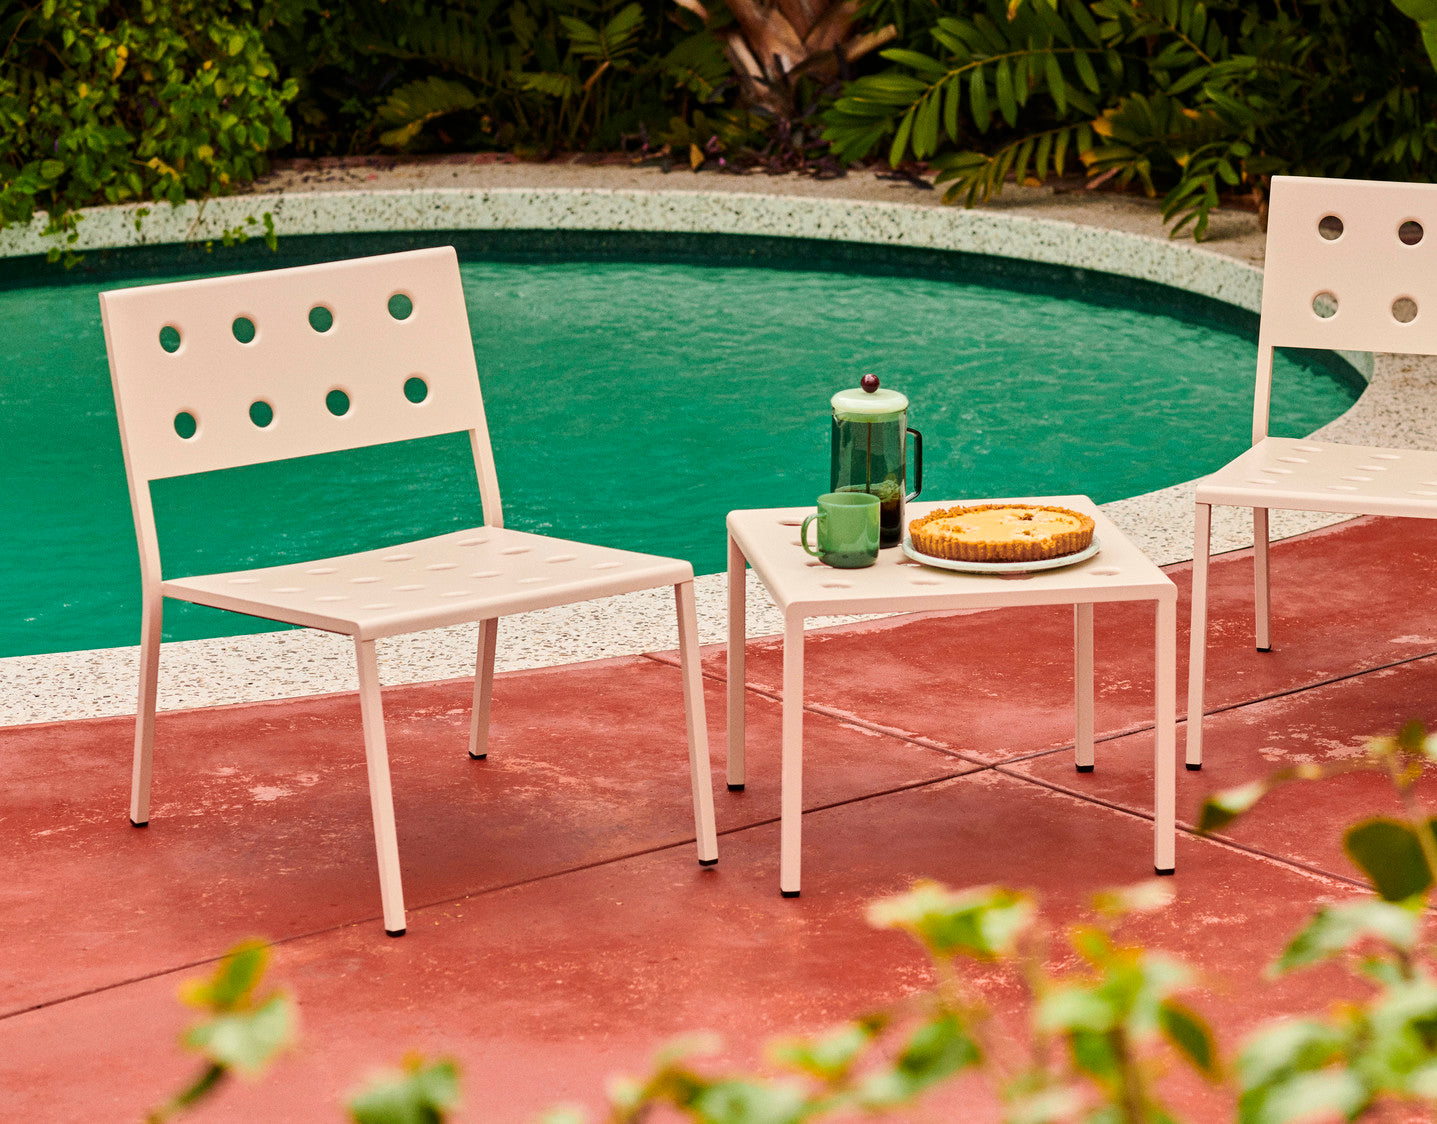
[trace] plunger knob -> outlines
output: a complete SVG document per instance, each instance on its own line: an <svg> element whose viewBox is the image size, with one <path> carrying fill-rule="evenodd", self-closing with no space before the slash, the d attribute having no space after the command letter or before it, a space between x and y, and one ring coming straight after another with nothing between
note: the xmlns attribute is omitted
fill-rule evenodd
<svg viewBox="0 0 1437 1124"><path fill-rule="evenodd" d="M880 383L878 378L874 373L869 373L862 376L860 383L861 388L866 392L871 394L876 392L879 388Z"/></svg>

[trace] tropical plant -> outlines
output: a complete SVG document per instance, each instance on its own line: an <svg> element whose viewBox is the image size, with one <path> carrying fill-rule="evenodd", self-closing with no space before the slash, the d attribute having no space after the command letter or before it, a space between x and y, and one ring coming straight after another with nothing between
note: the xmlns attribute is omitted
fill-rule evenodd
<svg viewBox="0 0 1437 1124"><path fill-rule="evenodd" d="M861 29L858 0L723 0L723 7L714 13L702 0L673 0L711 26L721 38L747 107L765 111L779 120L792 122L800 113L800 83L807 78L825 85L847 76L847 64L896 39L898 32L891 24L872 31Z"/></svg>
<svg viewBox="0 0 1437 1124"><path fill-rule="evenodd" d="M1393 4L1406 15L1416 21L1427 53L1434 66L1437 67L1437 0L1393 0Z"/></svg>
<svg viewBox="0 0 1437 1124"><path fill-rule="evenodd" d="M1091 184L1139 182L1149 195L1163 191L1163 218L1201 238L1223 193L1260 191L1266 177L1278 172L1427 179L1437 170L1437 123L1432 112L1437 76L1419 44L1360 0L1049 0L980 0L968 14L942 15L923 31L930 42L883 51L890 68L852 81L826 115L826 136L844 160L862 159L885 144L887 161L895 167L910 158L929 162L950 201L982 202L1007 182L1040 183L1082 165Z"/></svg>
<svg viewBox="0 0 1437 1124"><path fill-rule="evenodd" d="M694 105L713 104L723 89L729 70L719 46L705 31L668 18L672 10L625 0L485 0L475 4L430 4L412 0L369 0L348 11L355 46L361 55L389 60L397 73L374 110L372 127L381 146L406 150L431 146L511 150L539 154L561 149L619 149L626 135L663 126L676 106L684 114Z"/></svg>
<svg viewBox="0 0 1437 1124"><path fill-rule="evenodd" d="M99 202L182 201L189 197L219 195L267 170L269 154L291 138L285 106L295 95L295 83L281 79L263 43L260 24L274 15L272 4L262 11L247 0L202 4L195 0L143 0L131 5L99 0L0 0L0 226L30 221L38 209L47 213L45 233L74 243L79 207ZM62 254L58 241L51 258Z"/></svg>

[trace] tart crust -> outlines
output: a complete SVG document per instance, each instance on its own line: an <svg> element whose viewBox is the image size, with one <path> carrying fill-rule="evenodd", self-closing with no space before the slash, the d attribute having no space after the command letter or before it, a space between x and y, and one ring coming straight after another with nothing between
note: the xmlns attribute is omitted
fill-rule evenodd
<svg viewBox="0 0 1437 1124"><path fill-rule="evenodd" d="M980 562L1017 562L1047 560L1084 550L1092 543L1095 522L1085 514L1061 507L1017 504L982 504L938 509L910 523L909 530L913 548L924 554L950 560Z"/></svg>

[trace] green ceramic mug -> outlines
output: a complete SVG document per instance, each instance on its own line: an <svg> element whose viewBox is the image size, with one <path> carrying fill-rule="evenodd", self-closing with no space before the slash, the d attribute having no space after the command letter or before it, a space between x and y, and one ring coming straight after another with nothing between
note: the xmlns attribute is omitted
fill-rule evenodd
<svg viewBox="0 0 1437 1124"><path fill-rule="evenodd" d="M876 562L879 546L879 523L880 501L878 496L857 492L835 492L818 496L816 513L804 519L800 532L800 540L804 549L827 565L839 568L858 568L872 565ZM817 520L817 549L810 547L807 534L809 524Z"/></svg>

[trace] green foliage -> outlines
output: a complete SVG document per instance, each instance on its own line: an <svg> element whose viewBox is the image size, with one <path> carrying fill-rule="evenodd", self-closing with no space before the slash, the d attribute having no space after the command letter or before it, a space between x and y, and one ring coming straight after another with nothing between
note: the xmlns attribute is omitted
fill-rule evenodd
<svg viewBox="0 0 1437 1124"><path fill-rule="evenodd" d="M648 1077L620 1081L610 1089L608 1124L632 1124L664 1106L703 1124L770 1124L895 1113L957 1075L977 1071L998 1091L1011 1124L1046 1124L1069 1120L1155 1122L1172 1118L1157 1093L1154 1051L1163 1043L1209 1080L1221 1075L1216 1044L1204 1020L1178 998L1193 982L1190 972L1169 958L1118 942L1115 930L1131 912L1162 908L1171 900L1168 889L1154 883L1100 895L1093 921L1070 929L1066 939L1085 967L1055 974L1043 956L1048 940L1030 896L998 886L957 892L923 881L907 893L873 903L868 916L874 926L906 932L926 951L937 983L934 990L814 1036L777 1040L768 1049L769 1062L786 1072L779 1079L707 1074L691 1060L717 1046L708 1038L678 1043L661 1053ZM964 961L995 969L1030 997L1030 1038L998 1026L963 978ZM542 1124L583 1124L583 1111L565 1107L542 1117Z"/></svg>
<svg viewBox="0 0 1437 1124"><path fill-rule="evenodd" d="M1405 818L1376 817L1351 826L1344 834L1345 851L1368 877L1379 897L1324 907L1296 934L1272 969L1280 974L1350 955L1375 990L1367 1002L1342 1005L1326 1018L1286 1019L1262 1030L1245 1044L1236 1065L1239 1082L1239 1124L1277 1124L1314 1118L1355 1120L1390 1103L1415 1102L1429 1107L1437 1100L1437 982L1424 960L1418 932L1437 867L1434 821L1418 804L1414 791L1424 763L1437 761L1437 744L1418 723L1409 723L1395 737L1372 740L1362 761L1281 771L1263 783L1209 797L1201 822L1223 827L1271 790L1293 780L1317 780L1358 770L1385 772L1405 807Z"/></svg>
<svg viewBox="0 0 1437 1124"><path fill-rule="evenodd" d="M786 1124L896 1113L959 1074L976 1073L998 1094L1005 1124L1177 1124L1161 1097L1158 1052L1164 1049L1211 1082L1228 1077L1211 1029L1184 997L1200 982L1188 968L1159 952L1120 942L1117 929L1133 914L1166 908L1173 896L1169 884L1156 881L1097 894L1090 918L1068 928L1062 961L1079 966L1054 970L1048 933L1031 896L998 886L954 891L929 881L869 906L870 923L909 934L928 956L935 985L905 1000L816 1035L776 1040L767 1051L779 1078L709 1073L695 1061L719 1048L713 1035L689 1036L662 1049L646 1077L615 1079L608 1090L607 1124L639 1124L664 1109L701 1124ZM1437 741L1413 722L1394 737L1372 740L1364 759L1328 767L1305 765L1209 798L1201 816L1205 831L1227 827L1281 785L1367 769L1386 773L1404 804L1405 819L1380 818L1353 825L1345 835L1348 850L1381 896L1323 907L1296 933L1271 970L1277 975L1351 957L1370 988L1367 1000L1338 1005L1324 1017L1284 1018L1261 1028L1245 1042L1232 1068L1238 1090L1238 1124L1290 1124L1317 1119L1357 1120L1402 1104L1437 1105L1437 985L1419 936L1437 863L1435 824L1414 798L1424 765L1437 760ZM260 994L268 955L260 942L246 942L227 955L210 978L185 983L180 997L206 1014L181 1040L207 1060L198 1078L148 1118L165 1121L205 1099L232 1072L255 1076L293 1039L293 1006L283 994ZM409 1056L400 1070L375 1077L347 1106L356 1124L441 1124L460 1102L456 1063ZM966 961L1029 999L1023 1034L997 1024L963 976ZM560 1106L542 1115L538 1124L586 1124L584 1109Z"/></svg>
<svg viewBox="0 0 1437 1124"><path fill-rule="evenodd" d="M293 1002L281 992L259 993L268 961L268 948L260 941L246 941L227 953L209 978L188 981L180 988L180 999L206 1016L182 1034L181 1044L205 1058L205 1063L194 1081L147 1117L152 1123L170 1119L211 1095L232 1072L252 1079L262 1074L275 1057L293 1042L296 1019Z"/></svg>
<svg viewBox="0 0 1437 1124"><path fill-rule="evenodd" d="M221 194L267 170L269 154L292 139L285 106L296 94L295 84L280 77L264 43L257 20L270 17L248 0L204 4L191 0L142 0L135 4L106 3L101 0L0 1L0 137L0 226L30 221L37 209L49 212L46 233L75 241L76 208L93 203L162 200L177 203L189 197Z"/></svg>
<svg viewBox="0 0 1437 1124"><path fill-rule="evenodd" d="M1309 966L1340 955L1365 940L1373 940L1405 955L1411 953L1415 948L1420 918L1420 903L1410 900L1400 905L1379 901L1359 901L1321 908L1294 937L1273 967L1273 974L1279 974Z"/></svg>
<svg viewBox="0 0 1437 1124"><path fill-rule="evenodd" d="M1430 836L1432 828L1430 823L1415 828L1405 823L1382 818L1366 821L1348 830L1344 837L1344 849L1355 864L1367 874L1377 894L1385 901L1398 902L1426 892L1434 882L1418 834L1420 830Z"/></svg>
<svg viewBox="0 0 1437 1124"><path fill-rule="evenodd" d="M1404 14L1416 21L1426 50L1434 66L1437 67L1437 0L1393 0L1393 4Z"/></svg>
<svg viewBox="0 0 1437 1124"><path fill-rule="evenodd" d="M720 100L730 71L718 40L706 31L673 17L650 0L647 6L633 0L485 0L472 4L435 4L414 0L367 0L346 12L359 58L334 58L333 68L361 75L383 63L384 85L369 94L373 117L357 127L382 147L421 151L431 146L547 153L559 149L615 149L643 127L657 132L677 108L683 118L695 107Z"/></svg>
<svg viewBox="0 0 1437 1124"><path fill-rule="evenodd" d="M852 81L826 115L826 136L845 160L861 159L884 147L886 160L895 167L910 159L929 162L950 201L983 202L1007 182L1040 183L1082 163L1091 183L1140 184L1149 195L1163 192L1163 218L1201 238L1224 193L1251 191L1276 172L1428 180L1437 170L1437 124L1431 112L1437 79L1421 45L1396 22L1377 18L1365 0L1263 0L1013 0L979 0L966 11L936 16L916 32L914 5L891 0L871 10L910 27L908 45L883 52L890 69Z"/></svg>
<svg viewBox="0 0 1437 1124"><path fill-rule="evenodd" d="M448 1113L459 1106L458 1068L452 1060L444 1059L427 1064L418 1054L405 1057L401 1070L379 1074L349 1101L350 1117L359 1124L442 1124Z"/></svg>
<svg viewBox="0 0 1437 1124"><path fill-rule="evenodd" d="M994 886L960 891L921 881L908 893L870 905L871 924L908 933L929 955L936 984L932 990L814 1037L781 1040L769 1046L769 1059L788 1074L774 1081L738 1075L708 1076L688 1059L716 1046L711 1040L681 1043L661 1054L649 1078L622 1080L610 1093L608 1124L634 1124L665 1105L702 1124L780 1124L899 1111L956 1074L978 1071L1002 1100L1005 1124L1175 1124L1177 1118L1162 1101L1153 1051L1160 1043L1210 1082L1228 1079L1217 1043L1204 1018L1183 998L1198 982L1185 966L1160 953L1119 942L1116 929L1129 914L1165 908L1172 890L1160 881L1103 892L1094 900L1094 919L1071 927L1066 940L1082 967L1055 973L1035 903L1025 894ZM1238 1095L1238 1124L1280 1124L1381 1115L1393 1104L1437 1105L1437 983L1426 964L1418 933L1437 866L1436 822L1416 804L1414 790L1425 763L1437 761L1437 739L1411 723L1395 737L1373 740L1364 759L1332 766L1301 765L1207 799L1201 830L1226 828L1281 785L1362 770L1384 771L1402 799L1408 816L1364 821L1346 832L1347 850L1381 896L1323 907L1294 936L1271 970L1277 975L1352 957L1371 988L1368 1000L1339 1005L1325 1017L1286 1018L1261 1028L1245 1042L1232 1068ZM981 964L990 980L998 968L1030 996L1026 1036L999 1031L962 976L963 961ZM567 1108L546 1115L540 1124L585 1124L583 1110Z"/></svg>
<svg viewBox="0 0 1437 1124"><path fill-rule="evenodd" d="M963 955L982 960L993 960L1013 953L1016 943L1032 922L1035 906L1028 896L1003 888L984 888L956 893L931 882L921 882L907 895L875 902L868 910L869 922L878 928L893 928L907 932L917 940L936 958Z"/></svg>

